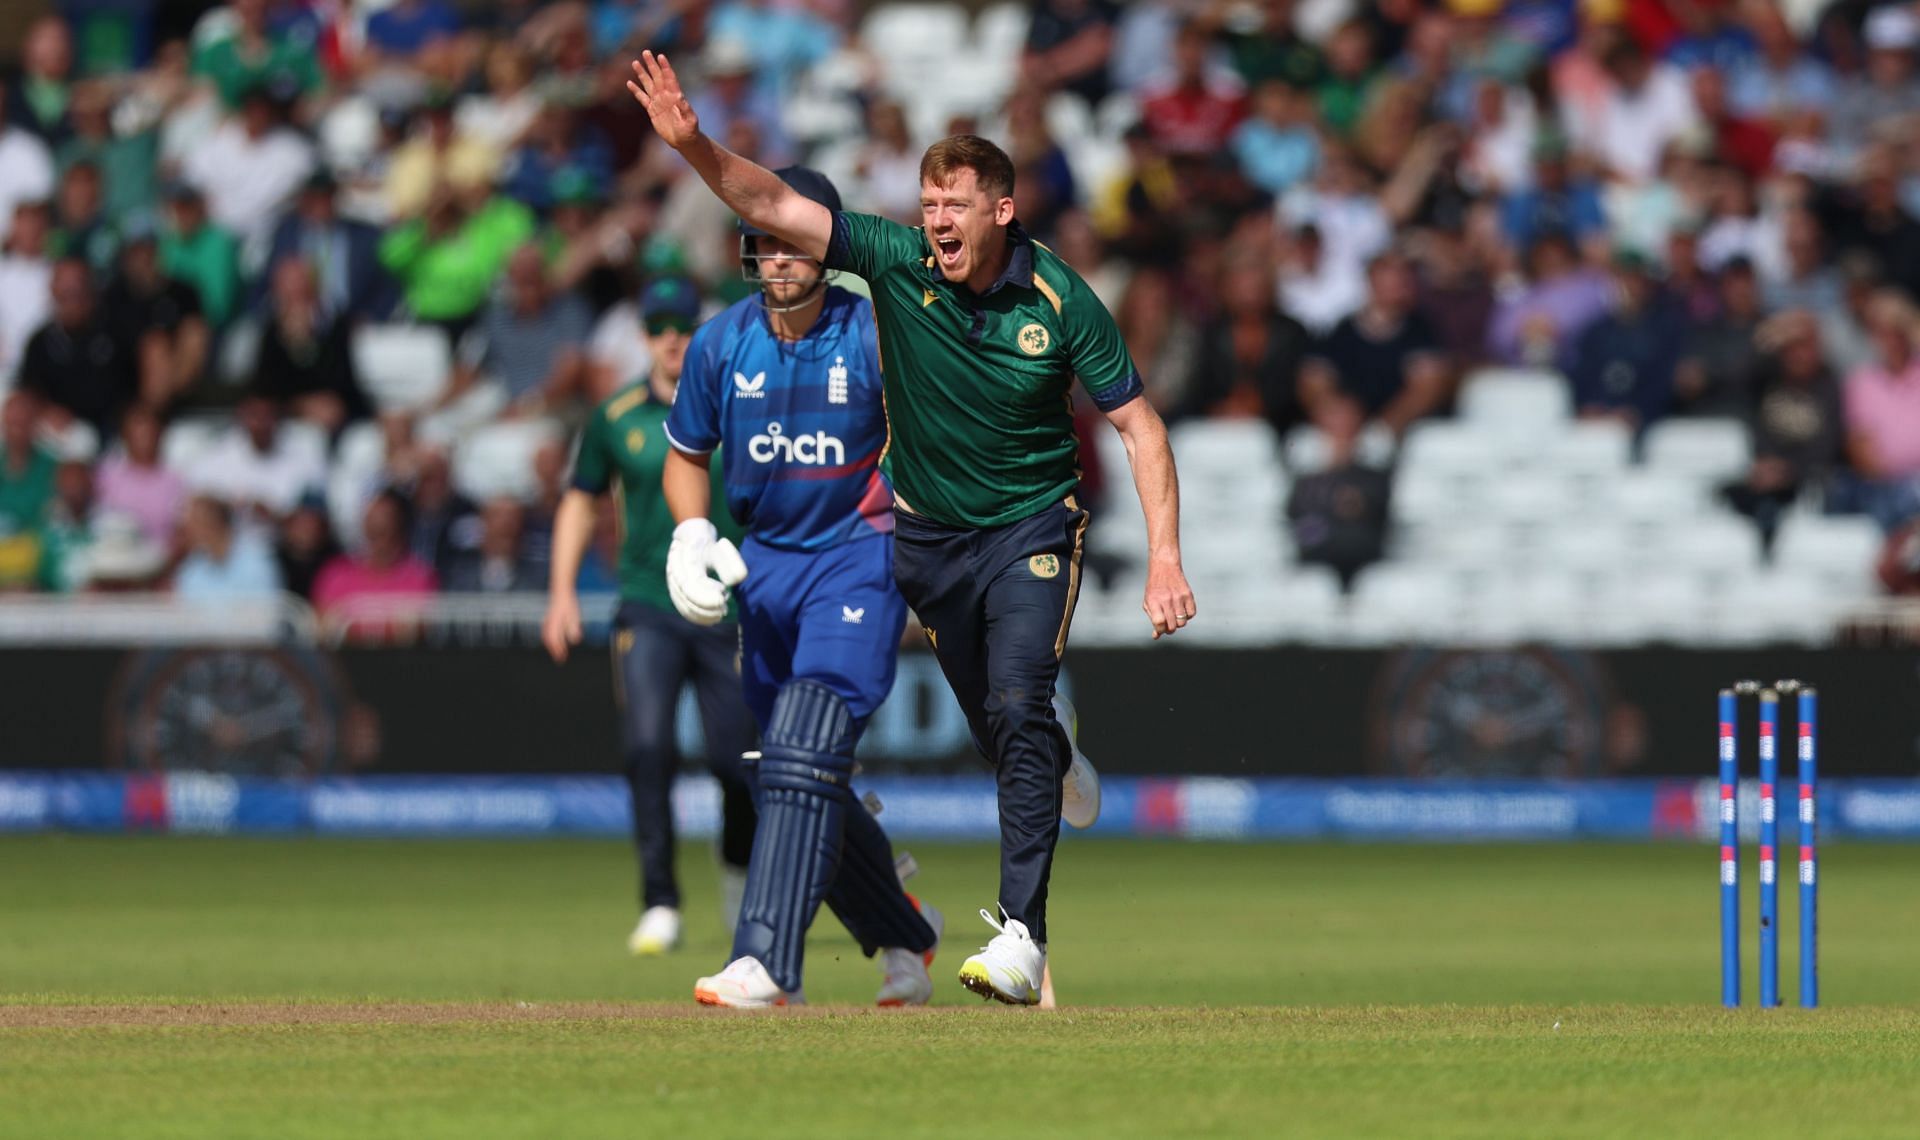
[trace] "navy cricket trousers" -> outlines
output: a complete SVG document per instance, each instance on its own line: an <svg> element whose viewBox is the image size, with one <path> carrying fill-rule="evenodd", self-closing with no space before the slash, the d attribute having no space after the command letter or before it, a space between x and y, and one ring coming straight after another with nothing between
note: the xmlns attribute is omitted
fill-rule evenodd
<svg viewBox="0 0 1920 1140"><path fill-rule="evenodd" d="M969 722L975 742L996 774L1001 833L1000 905L1039 941L1046 942L1046 905L1052 860L1059 834L1062 782L1072 760L1071 742L1053 714L1051 703L1079 586L1081 556L1088 516L1071 497L1028 518L985 530L950 526L901 510L896 511L895 578L901 592L918 617L949 684Z"/></svg>
<svg viewBox="0 0 1920 1140"><path fill-rule="evenodd" d="M751 793L742 771L741 755L755 747L755 724L741 696L738 668L738 636L733 623L702 627L668 611L643 603L623 602L618 612L613 647L625 769L632 793L634 835L641 868L641 906L681 906L675 867L675 835L670 792L679 761L674 719L683 685L692 683L704 730L708 765L722 787L721 859L743 870L748 865L756 820Z"/></svg>

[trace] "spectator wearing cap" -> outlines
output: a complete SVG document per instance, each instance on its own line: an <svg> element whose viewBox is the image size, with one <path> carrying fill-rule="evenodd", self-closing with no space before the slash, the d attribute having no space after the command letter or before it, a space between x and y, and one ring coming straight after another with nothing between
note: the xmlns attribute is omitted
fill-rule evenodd
<svg viewBox="0 0 1920 1140"><path fill-rule="evenodd" d="M28 340L47 320L51 312L51 286L52 264L46 253L51 209L44 202L30 201L14 206L11 228L4 242L0 244L0 388L13 381Z"/></svg>
<svg viewBox="0 0 1920 1140"><path fill-rule="evenodd" d="M1142 94L1140 116L1164 151L1172 155L1206 156L1224 150L1247 112L1245 85L1229 70L1224 73L1208 67L1209 40L1204 25L1190 21L1179 28L1172 49L1172 71Z"/></svg>
<svg viewBox="0 0 1920 1140"><path fill-rule="evenodd" d="M1856 369L1845 379L1844 398L1850 463L1861 479L1862 505L1889 531L1920 511L1920 314L1909 297L1893 289L1875 293L1867 310L1867 327L1874 345L1875 360Z"/></svg>
<svg viewBox="0 0 1920 1140"><path fill-rule="evenodd" d="M307 177L290 209L275 225L257 303L267 303L265 291L279 262L296 258L304 261L316 279L320 305L327 319L354 322L385 319L398 299L396 285L378 258L380 232L363 222L340 216L337 199L338 186L331 172L320 166Z"/></svg>
<svg viewBox="0 0 1920 1140"><path fill-rule="evenodd" d="M271 596L282 588L281 574L268 544L256 531L237 525L233 507L219 498L199 494L189 501L183 520L182 531L186 552L173 581L174 594L183 600L208 603Z"/></svg>
<svg viewBox="0 0 1920 1140"><path fill-rule="evenodd" d="M270 0L233 0L230 6L234 19L233 31L196 47L191 63L192 73L212 85L227 108L239 108L246 93L270 82L284 84L293 98L318 91L324 81L312 25L295 21L278 30L269 25Z"/></svg>
<svg viewBox="0 0 1920 1140"><path fill-rule="evenodd" d="M1716 313L1707 321L1694 324L1688 329L1685 353L1676 376L1676 409L1689 414L1748 417L1757 398L1762 357L1757 339L1766 316L1758 276L1752 263L1738 256L1722 266L1716 275L1717 295Z"/></svg>
<svg viewBox="0 0 1920 1140"><path fill-rule="evenodd" d="M750 128L759 145L756 161L773 170L794 162L795 149L785 130L780 97L756 81L757 67L753 49L744 40L728 37L710 38L700 61L708 82L688 95L703 130L714 139L726 140L742 125Z"/></svg>
<svg viewBox="0 0 1920 1140"><path fill-rule="evenodd" d="M28 27L21 46L19 72L7 85L6 113L10 122L34 134L49 147L57 146L68 134L74 59L72 36L66 21L57 16L49 15L36 20Z"/></svg>
<svg viewBox="0 0 1920 1140"><path fill-rule="evenodd" d="M1364 305L1313 346L1300 372L1299 402L1309 420L1322 426L1356 410L1363 422L1379 422L1399 437L1412 423L1441 409L1450 397L1451 376L1433 331L1416 308L1417 292L1411 267L1403 255L1388 251L1371 260L1367 268L1368 297Z"/></svg>
<svg viewBox="0 0 1920 1140"><path fill-rule="evenodd" d="M1635 251L1621 251L1614 258L1615 303L1611 312L1590 326L1578 340L1571 371L1575 407L1581 418L1618 420L1637 432L1666 416L1673 403L1676 371L1685 334L1678 309L1665 297L1647 259Z"/></svg>
<svg viewBox="0 0 1920 1140"><path fill-rule="evenodd" d="M103 320L119 340L137 347L145 370L152 370L157 388L152 394L162 408L183 397L206 372L213 336L194 287L164 272L159 251L158 236L150 219L136 214L124 223L117 271L103 290L99 301Z"/></svg>
<svg viewBox="0 0 1920 1140"><path fill-rule="evenodd" d="M473 334L464 340L449 388L440 405L440 414L462 429L503 411L512 416L562 410L585 396L585 351L591 328L590 314L578 297L552 289L543 253L537 245L525 245L515 252L506 267L504 287Z"/></svg>
<svg viewBox="0 0 1920 1140"><path fill-rule="evenodd" d="M56 158L61 171L69 170L81 163L91 164L99 173L103 214L116 224L135 213L151 212L157 205L159 196L158 167L159 131L147 124L122 132L113 124L114 96L108 80L91 80L75 85L71 111L73 130L57 149Z"/></svg>
<svg viewBox="0 0 1920 1140"><path fill-rule="evenodd" d="M169 193L165 224L159 235L160 264L165 275L193 287L206 317L215 329L223 328L236 311L240 291L239 244L233 234L210 220L205 199L199 190L183 183L175 185Z"/></svg>
<svg viewBox="0 0 1920 1140"><path fill-rule="evenodd" d="M400 284L405 309L414 318L444 328L455 343L464 335L489 297L508 258L534 234L534 217L522 204L503 197L492 197L471 209L457 196L444 188L437 192L424 215L388 230L381 239L379 255L382 264Z"/></svg>
<svg viewBox="0 0 1920 1140"><path fill-rule="evenodd" d="M1107 68L1120 8L1113 0L1038 0L1029 6L1030 18L1021 67L1022 76L1046 91L1068 90L1086 100L1089 106L1098 106L1112 88Z"/></svg>
<svg viewBox="0 0 1920 1140"><path fill-rule="evenodd" d="M182 177L205 194L212 219L237 236L243 244L269 241L274 222L315 168L317 159L312 144L285 124L288 91L257 84L243 93L239 115L216 130L213 135L189 155L183 165Z"/></svg>
<svg viewBox="0 0 1920 1140"><path fill-rule="evenodd" d="M359 551L338 555L324 566L314 580L312 602L323 614L340 612L361 599L385 599L390 601L425 600L437 592L439 580L432 566L417 557L409 548L406 540L412 524L410 508L405 498L393 490L379 492L366 508L362 524L364 540Z"/></svg>
<svg viewBox="0 0 1920 1140"><path fill-rule="evenodd" d="M233 424L221 433L210 448L183 473L193 492L212 496L244 509L248 523L278 519L289 513L307 492L326 485L325 452L308 437L287 429L273 400L250 390L236 405Z"/></svg>
<svg viewBox="0 0 1920 1140"><path fill-rule="evenodd" d="M137 345L120 339L102 318L98 308L92 271L83 260L68 258L55 263L51 280L52 318L29 340L19 369L18 386L41 397L46 405L44 413L53 429L64 431L75 421L89 425L104 440L125 407L150 395L158 406L165 403L164 376L144 378Z"/></svg>
<svg viewBox="0 0 1920 1140"><path fill-rule="evenodd" d="M350 328L344 316L330 315L321 303L317 276L308 262L296 257L279 260L272 269L270 310L259 343L248 390L276 402L291 418L309 423L334 437L349 424L369 417L372 405L358 382L351 349Z"/></svg>
<svg viewBox="0 0 1920 1140"><path fill-rule="evenodd" d="M501 164L501 152L482 139L464 134L457 128L452 97L442 90L432 93L420 110L410 138L394 152L389 165L384 193L388 210L394 219L412 219L432 212L446 194L468 202L483 198L492 188Z"/></svg>
<svg viewBox="0 0 1920 1140"><path fill-rule="evenodd" d="M1915 81L1914 52L1920 45L1920 19L1909 6L1889 4L1874 8L1867 17L1862 31L1867 51L1863 71L1843 82L1828 118L1829 136L1844 156L1855 154L1878 134L1889 139L1910 137L1912 126L1908 118L1920 112L1920 82Z"/></svg>
<svg viewBox="0 0 1920 1140"><path fill-rule="evenodd" d="M163 423L157 412L136 403L121 415L117 444L107 450L99 465L95 488L101 509L131 519L146 541L168 549L173 544L176 528L188 494L184 477L162 464L160 452Z"/></svg>
<svg viewBox="0 0 1920 1140"><path fill-rule="evenodd" d="M1525 251L1546 234L1560 234L1569 237L1584 254L1590 254L1606 238L1607 222L1598 186L1589 178L1573 173L1566 139L1556 134L1543 134L1536 144L1533 157L1533 173L1530 184L1506 194L1501 203L1501 228L1510 246Z"/></svg>
<svg viewBox="0 0 1920 1140"><path fill-rule="evenodd" d="M51 150L37 135L8 119L0 123L0 240L6 237L16 211L22 203L49 200L54 192L55 170ZM12 96L0 87L0 117L7 114Z"/></svg>

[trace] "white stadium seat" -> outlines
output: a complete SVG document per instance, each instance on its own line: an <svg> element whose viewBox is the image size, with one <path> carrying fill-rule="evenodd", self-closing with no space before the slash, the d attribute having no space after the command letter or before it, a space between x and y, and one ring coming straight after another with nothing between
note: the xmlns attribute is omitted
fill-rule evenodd
<svg viewBox="0 0 1920 1140"><path fill-rule="evenodd" d="M1747 427L1740 420L1728 418L1666 420L1655 424L1647 431L1644 443L1644 460L1649 469L1682 474L1709 481L1723 481L1744 475L1751 462L1751 442Z"/></svg>
<svg viewBox="0 0 1920 1140"><path fill-rule="evenodd" d="M1414 425L1407 433L1400 450L1399 468L1409 476L1463 473L1484 474L1499 461L1501 446L1499 440L1464 422L1431 421Z"/></svg>
<svg viewBox="0 0 1920 1140"><path fill-rule="evenodd" d="M452 367L451 351L444 333L437 328L403 325L368 325L355 330L352 343L353 358L361 384L381 410L418 410L435 401L445 389Z"/></svg>
<svg viewBox="0 0 1920 1140"><path fill-rule="evenodd" d="M184 473L191 469L212 447L230 420L227 416L187 415L178 418L166 428L161 440L160 455L162 466L175 473Z"/></svg>
<svg viewBox="0 0 1920 1140"><path fill-rule="evenodd" d="M1773 564L1782 569L1801 569L1830 572L1870 572L1878 559L1886 539L1877 524L1865 516L1844 517L1795 516L1785 520L1776 537L1773 550Z"/></svg>
<svg viewBox="0 0 1920 1140"><path fill-rule="evenodd" d="M1644 529L1633 551L1639 563L1646 566L1663 566L1730 575L1746 574L1756 569L1761 562L1761 541L1758 529L1750 520L1730 513L1721 515L1705 515L1689 521L1674 520Z"/></svg>
<svg viewBox="0 0 1920 1140"><path fill-rule="evenodd" d="M870 10L860 28L859 37L869 54L882 65L888 89L902 97L926 85L924 78L938 68L949 66L953 55L965 51L969 42L967 12L956 3L907 2L882 4Z"/></svg>
<svg viewBox="0 0 1920 1140"><path fill-rule="evenodd" d="M533 455L541 446L560 439L562 434L555 424L541 419L493 423L475 430L466 437L456 450L453 461L454 482L461 492L480 502L500 496L522 499L529 497L535 489Z"/></svg>
<svg viewBox="0 0 1920 1140"><path fill-rule="evenodd" d="M1482 428L1503 433L1541 435L1558 431L1570 418L1573 410L1570 390L1565 379L1553 371L1490 370L1468 377L1457 402L1461 420Z"/></svg>
<svg viewBox="0 0 1920 1140"><path fill-rule="evenodd" d="M1572 475L1613 479L1627 471L1631 461L1632 443L1631 432L1622 423L1610 420L1590 420L1573 423L1561 434L1551 438L1538 455L1542 466Z"/></svg>

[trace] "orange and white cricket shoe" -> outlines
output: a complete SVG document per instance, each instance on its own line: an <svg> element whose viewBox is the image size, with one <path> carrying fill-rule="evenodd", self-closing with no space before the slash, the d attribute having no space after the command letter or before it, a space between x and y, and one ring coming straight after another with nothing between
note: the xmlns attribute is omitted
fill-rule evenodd
<svg viewBox="0 0 1920 1140"><path fill-rule="evenodd" d="M743 1009L759 1009L805 1004L804 997L798 992L790 994L780 989L760 962L752 957L742 957L732 962L717 975L697 979L693 995L700 1004Z"/></svg>
<svg viewBox="0 0 1920 1140"><path fill-rule="evenodd" d="M944 929L944 917L938 909L910 895L916 907L933 930L935 944L922 953L896 947L882 948L877 956L883 975L883 984L876 999L879 1007L922 1006L930 1001L934 988L928 971L934 960Z"/></svg>

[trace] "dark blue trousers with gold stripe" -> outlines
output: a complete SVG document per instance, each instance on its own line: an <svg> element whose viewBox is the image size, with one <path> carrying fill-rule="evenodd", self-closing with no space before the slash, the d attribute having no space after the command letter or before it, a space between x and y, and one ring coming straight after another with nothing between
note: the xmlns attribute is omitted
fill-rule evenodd
<svg viewBox="0 0 1920 1140"><path fill-rule="evenodd" d="M1001 832L1000 903L1009 917L1023 922L1037 941L1045 942L1048 883L1060 825L1062 782L1073 758L1069 741L1050 706L1078 590L1087 515L1071 497L1028 518L985 529L952 527L903 510L896 510L895 578L903 596L918 616L945 676L969 722L976 745L996 772Z"/></svg>

